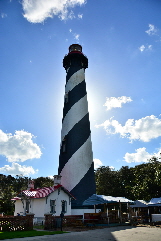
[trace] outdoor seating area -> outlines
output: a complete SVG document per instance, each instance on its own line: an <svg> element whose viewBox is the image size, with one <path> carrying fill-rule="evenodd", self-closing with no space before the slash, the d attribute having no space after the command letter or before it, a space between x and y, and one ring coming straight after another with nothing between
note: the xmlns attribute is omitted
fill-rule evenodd
<svg viewBox="0 0 161 241"><path fill-rule="evenodd" d="M114 212L109 212L110 216L108 217L106 212L92 213L84 213L84 215L72 215L64 216L62 220L61 220L61 219L60 216L53 216L50 214L46 214L45 216L45 220L44 229L49 230L56 229L61 227L61 221L62 221L62 224L63 228L70 227L77 228L81 229L82 228L88 227L89 228L101 226L110 226L111 224L120 225L120 220L117 215L118 213L118 211L116 211L114 216L112 220L112 214L114 214ZM127 214L126 217L128 216ZM111 217L111 222L110 220Z"/></svg>
<svg viewBox="0 0 161 241"><path fill-rule="evenodd" d="M143 200L137 200L132 204L130 205L131 209L131 218L133 223L158 223L160 222L161 224L161 198L154 198L149 201L151 202L146 202Z"/></svg>

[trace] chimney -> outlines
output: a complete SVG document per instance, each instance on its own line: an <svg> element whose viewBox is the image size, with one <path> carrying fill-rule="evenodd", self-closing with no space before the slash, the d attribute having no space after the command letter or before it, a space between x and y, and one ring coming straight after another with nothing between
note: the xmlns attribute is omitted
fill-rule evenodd
<svg viewBox="0 0 161 241"><path fill-rule="evenodd" d="M28 182L28 186L27 190L34 189L34 181L33 180L29 180Z"/></svg>
<svg viewBox="0 0 161 241"><path fill-rule="evenodd" d="M54 175L54 186L61 185L61 177L63 176L59 175Z"/></svg>

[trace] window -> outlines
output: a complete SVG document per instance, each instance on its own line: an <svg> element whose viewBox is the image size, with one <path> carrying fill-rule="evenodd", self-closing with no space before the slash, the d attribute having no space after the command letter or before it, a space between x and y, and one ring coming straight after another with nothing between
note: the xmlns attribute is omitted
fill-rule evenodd
<svg viewBox="0 0 161 241"><path fill-rule="evenodd" d="M62 200L62 212L65 213L67 212L67 201L66 200Z"/></svg>
<svg viewBox="0 0 161 241"><path fill-rule="evenodd" d="M60 187L58 190L58 196L60 193Z"/></svg>
<svg viewBox="0 0 161 241"><path fill-rule="evenodd" d="M68 92L66 92L64 98L64 102L67 103L68 103L69 99L68 96Z"/></svg>
<svg viewBox="0 0 161 241"><path fill-rule="evenodd" d="M66 152L66 138L64 136L64 139L62 141L62 151L63 153Z"/></svg>
<svg viewBox="0 0 161 241"><path fill-rule="evenodd" d="M50 200L50 212L52 213L56 213L55 208L56 204L55 206L55 200Z"/></svg>
<svg viewBox="0 0 161 241"><path fill-rule="evenodd" d="M78 44L72 44L69 48L69 52L75 51L79 51L82 52L82 46Z"/></svg>
<svg viewBox="0 0 161 241"><path fill-rule="evenodd" d="M30 201L28 200L26 200L26 213L29 213L29 207Z"/></svg>
<svg viewBox="0 0 161 241"><path fill-rule="evenodd" d="M63 152L67 151L66 150L66 144L64 140L63 145Z"/></svg>

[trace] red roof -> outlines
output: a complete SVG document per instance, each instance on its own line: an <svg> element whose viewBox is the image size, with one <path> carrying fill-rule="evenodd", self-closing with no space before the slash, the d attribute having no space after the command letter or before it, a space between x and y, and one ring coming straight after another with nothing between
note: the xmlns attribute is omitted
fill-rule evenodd
<svg viewBox="0 0 161 241"><path fill-rule="evenodd" d="M12 199L10 200L18 200L22 198L20 198L21 194L22 196L24 195L31 198L42 198L46 197L51 193L55 191L60 188L70 196L75 199L70 192L61 185L57 185L57 186L50 187L46 187L37 189L32 189L20 191L22 192L18 195L20 197L15 197Z"/></svg>
<svg viewBox="0 0 161 241"><path fill-rule="evenodd" d="M42 198L47 196L51 193L55 191L55 188L53 187L43 187L45 188L35 189L25 190L21 192L23 193L27 196L33 198Z"/></svg>
<svg viewBox="0 0 161 241"><path fill-rule="evenodd" d="M67 54L78 53L83 55L83 53L79 51L74 50L70 52Z"/></svg>

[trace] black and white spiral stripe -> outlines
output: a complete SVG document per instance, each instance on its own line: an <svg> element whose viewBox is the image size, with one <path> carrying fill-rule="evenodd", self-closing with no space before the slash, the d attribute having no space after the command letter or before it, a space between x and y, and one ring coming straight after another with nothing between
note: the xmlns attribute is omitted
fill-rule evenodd
<svg viewBox="0 0 161 241"><path fill-rule="evenodd" d="M66 187L79 200L84 200L94 193L95 193L94 170L93 162L93 158L90 126L88 108L87 96L85 78L85 70L79 65L70 66L67 70L66 82L65 91L65 100L63 112L63 116L61 136L61 140L59 162L59 168L58 172L62 177L62 185ZM89 184L90 183L92 183L92 188ZM87 187L88 183L90 188Z"/></svg>

